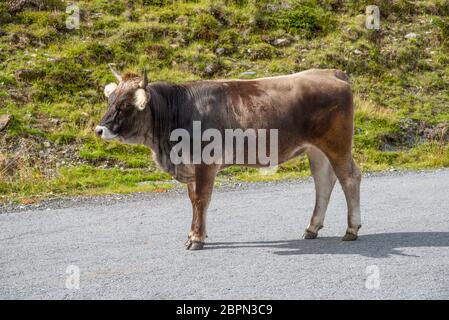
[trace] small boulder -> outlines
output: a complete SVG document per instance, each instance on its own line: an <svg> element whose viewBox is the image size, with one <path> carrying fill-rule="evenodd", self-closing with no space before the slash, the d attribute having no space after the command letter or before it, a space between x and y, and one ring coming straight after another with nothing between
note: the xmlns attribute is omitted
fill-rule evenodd
<svg viewBox="0 0 449 320"><path fill-rule="evenodd" d="M11 116L9 115L0 115L0 131L4 129L7 125L11 119Z"/></svg>
<svg viewBox="0 0 449 320"><path fill-rule="evenodd" d="M405 35L406 40L407 39L415 39L419 37L419 35L415 33L412 32Z"/></svg>
<svg viewBox="0 0 449 320"><path fill-rule="evenodd" d="M290 42L290 40L286 38L278 38L273 41L273 45L276 46L280 47L288 45Z"/></svg>
<svg viewBox="0 0 449 320"><path fill-rule="evenodd" d="M240 74L241 77L251 77L256 75L256 72L254 71L248 70L250 71L245 71L241 73Z"/></svg>
<svg viewBox="0 0 449 320"><path fill-rule="evenodd" d="M204 69L204 73L207 75L212 75L216 70L216 66L215 68L214 64L207 64Z"/></svg>
<svg viewBox="0 0 449 320"><path fill-rule="evenodd" d="M215 52L216 52L216 54L220 55L224 54L225 50L224 48L217 48Z"/></svg>

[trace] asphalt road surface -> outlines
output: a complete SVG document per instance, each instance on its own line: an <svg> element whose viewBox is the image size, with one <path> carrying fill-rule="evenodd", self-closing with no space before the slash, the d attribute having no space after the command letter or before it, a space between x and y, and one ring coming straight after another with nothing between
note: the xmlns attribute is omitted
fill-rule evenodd
<svg viewBox="0 0 449 320"><path fill-rule="evenodd" d="M301 236L313 210L314 196L313 182L305 181L245 185L237 188L220 188L214 193L208 217L208 241L203 251L186 251L183 245L187 235L191 217L189 200L185 192L174 191L140 198L132 197L109 203L85 201L61 208L52 208L0 214L0 298L63 299L101 298L201 299L376 299L449 298L449 170L440 170L435 172L401 173L365 177L362 182L362 226L358 242L341 242L347 223L344 196L339 186L334 190L324 227L317 240L302 240Z"/></svg>

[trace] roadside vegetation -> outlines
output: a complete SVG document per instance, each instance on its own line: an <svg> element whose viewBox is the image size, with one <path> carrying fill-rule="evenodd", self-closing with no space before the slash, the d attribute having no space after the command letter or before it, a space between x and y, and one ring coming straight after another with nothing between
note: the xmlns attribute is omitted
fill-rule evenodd
<svg viewBox="0 0 449 320"><path fill-rule="evenodd" d="M110 0L76 1L80 11L80 29L67 29L67 0L15 0L0 2L0 202L11 201L30 203L42 198L64 195L146 191L161 192L174 185L169 176L155 169L149 148L102 142L94 136L93 129L107 107L102 93L104 85L115 80L105 65L113 61L120 70L138 71L145 67L151 81L163 80L177 82L202 79L259 77L292 73L311 68L336 68L346 71L350 76L355 94L356 109L354 151L357 162L363 171L449 167L449 0L419 1L393 0L348 1L332 0L289 1L245 0L226 1ZM223 170L218 181L253 181L303 177L308 175L308 164L304 158L298 158L269 171L235 167ZM380 7L380 30L365 29L365 7L374 4Z"/></svg>

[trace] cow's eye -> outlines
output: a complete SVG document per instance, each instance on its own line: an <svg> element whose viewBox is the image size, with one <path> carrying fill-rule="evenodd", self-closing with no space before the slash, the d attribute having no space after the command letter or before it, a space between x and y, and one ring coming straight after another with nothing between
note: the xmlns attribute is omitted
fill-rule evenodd
<svg viewBox="0 0 449 320"><path fill-rule="evenodd" d="M122 110L123 112L123 109L120 105L116 105L115 108L115 112L117 116Z"/></svg>

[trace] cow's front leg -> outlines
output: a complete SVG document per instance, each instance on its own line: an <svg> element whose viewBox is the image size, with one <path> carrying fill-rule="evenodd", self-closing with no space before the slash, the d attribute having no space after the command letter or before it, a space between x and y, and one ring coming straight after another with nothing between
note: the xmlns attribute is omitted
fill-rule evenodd
<svg viewBox="0 0 449 320"><path fill-rule="evenodd" d="M193 214L191 227L186 245L187 249L192 250L199 250L203 248L206 235L206 220L207 210L211 197L215 176L218 170L217 166L199 165L195 169L195 183L188 184L188 189L189 195L192 205L192 212Z"/></svg>
<svg viewBox="0 0 449 320"><path fill-rule="evenodd" d="M194 223L196 220L196 216L195 218L196 212L194 209L195 201L195 182L192 182L187 184L188 195L191 202L193 214L192 221L187 241L185 242L185 246L187 247L192 244L191 243L190 240L193 234L194 227Z"/></svg>

